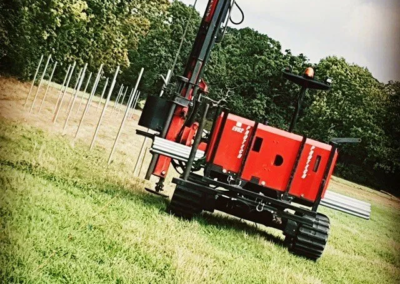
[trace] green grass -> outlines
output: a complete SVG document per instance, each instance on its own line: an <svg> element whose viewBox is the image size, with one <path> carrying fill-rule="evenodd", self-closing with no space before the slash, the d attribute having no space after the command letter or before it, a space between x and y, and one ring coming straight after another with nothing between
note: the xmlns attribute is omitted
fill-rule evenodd
<svg viewBox="0 0 400 284"><path fill-rule="evenodd" d="M371 220L367 221L326 209L321 210L331 217L332 229L328 246L322 258L316 263L290 254L282 245L282 234L275 230L253 225L234 218L228 218L218 214L203 214L191 222L174 218L165 212L168 202L142 192L143 182L132 177L132 170L117 162L107 167L107 154L99 149L89 154L85 145L72 145L68 139L43 132L35 128L0 121L0 192L0 283L400 283L400 230L399 226L400 216L398 204L378 196L373 203Z"/></svg>

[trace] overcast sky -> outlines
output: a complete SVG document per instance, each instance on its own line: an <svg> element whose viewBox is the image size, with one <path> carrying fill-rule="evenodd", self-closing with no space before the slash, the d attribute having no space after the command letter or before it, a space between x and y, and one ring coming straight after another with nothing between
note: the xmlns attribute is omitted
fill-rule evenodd
<svg viewBox="0 0 400 284"><path fill-rule="evenodd" d="M294 54L304 53L314 63L327 56L334 55L345 58L348 62L367 67L374 76L381 81L386 82L390 80L400 80L400 0L236 0L245 13L245 22L238 28L249 27L263 33L280 42L283 50L291 49ZM196 8L202 16L209 0L198 0ZM196 0L180 0L186 4L192 5ZM236 22L240 19L240 14L234 12L233 17Z"/></svg>

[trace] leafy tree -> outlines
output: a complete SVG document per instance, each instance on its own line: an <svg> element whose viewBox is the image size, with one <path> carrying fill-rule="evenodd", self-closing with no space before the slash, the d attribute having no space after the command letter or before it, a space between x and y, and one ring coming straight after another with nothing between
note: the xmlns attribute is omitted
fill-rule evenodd
<svg viewBox="0 0 400 284"><path fill-rule="evenodd" d="M167 71L172 68L181 40L187 27L187 30L174 72L174 74L180 75L182 73L188 57L200 23L200 15L192 8L185 5L179 1L173 1L166 14L162 17L156 19L152 22L149 33L140 41L139 48L131 50L129 54L129 59L133 63L129 69L124 72L124 81L128 83L131 79L136 77L141 67L145 68L146 75L142 82L142 90L149 94L155 94L159 92L162 85L160 79L160 75L166 75Z"/></svg>
<svg viewBox="0 0 400 284"><path fill-rule="evenodd" d="M140 38L144 36L150 27L150 18L164 13L169 4L167 0L142 1L138 0L127 1L67 0L4 0L4 11L8 13L1 12L1 17L6 19L6 28L10 44L7 50L7 56L2 59L2 67L13 74L27 78L32 73L39 58L42 53L52 53L54 59L64 63L69 63L75 60L81 65L86 61L94 70L103 62L108 69L114 69L116 65L129 66L128 49L136 49Z"/></svg>
<svg viewBox="0 0 400 284"><path fill-rule="evenodd" d="M341 152L339 160L339 173L348 178L367 184L374 179L374 171L386 166L385 158L389 150L388 145L388 137L385 133L383 125L385 114L386 97L383 91L383 85L376 80L367 69L354 65L348 64L343 58L329 57L322 60L316 67L317 72L322 78L329 77L333 79L332 89L328 92L313 92L313 101L307 111L307 115L300 121L299 125L308 136L328 143L332 137L358 137L362 139L361 144L345 145L341 146Z"/></svg>

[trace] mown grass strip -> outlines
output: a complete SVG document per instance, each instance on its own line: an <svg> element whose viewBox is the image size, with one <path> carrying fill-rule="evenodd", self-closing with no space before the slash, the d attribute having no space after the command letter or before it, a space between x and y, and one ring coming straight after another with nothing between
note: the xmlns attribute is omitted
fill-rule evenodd
<svg viewBox="0 0 400 284"><path fill-rule="evenodd" d="M141 182L132 178L129 170L116 163L106 168L106 155L100 151L88 154L85 145L72 145L65 138L47 134L37 129L0 121L0 186L2 193L0 200L1 229L0 234L0 283L396 283L400 282L400 231L397 225L400 220L399 208L378 200L373 202L373 214L370 222L327 209L322 210L332 219L332 232L327 249L321 260L316 263L289 254L282 244L282 236L280 232L217 214L203 214L190 223L173 217L166 213L167 201L142 193Z"/></svg>

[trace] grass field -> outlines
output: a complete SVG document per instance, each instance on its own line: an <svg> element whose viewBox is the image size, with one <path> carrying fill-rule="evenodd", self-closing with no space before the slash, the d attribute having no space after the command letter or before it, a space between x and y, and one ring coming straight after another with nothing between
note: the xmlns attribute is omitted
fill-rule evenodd
<svg viewBox="0 0 400 284"><path fill-rule="evenodd" d="M322 212L330 216L332 225L330 239L325 253L317 263L290 254L284 246L281 232L218 214L203 214L190 222L174 218L165 212L169 202L147 194L143 191L144 181L132 177L132 164L124 158L124 152L120 151L114 163L107 167L108 152L101 146L89 153L85 139L71 144L71 139L38 123L17 118L13 119L9 115L0 117L0 225L0 283L400 283L400 204L398 200L372 190L335 178L329 189L372 203L372 218L368 221L323 208ZM0 105L7 101L11 97L3 96ZM122 150L131 151L129 147Z"/></svg>

